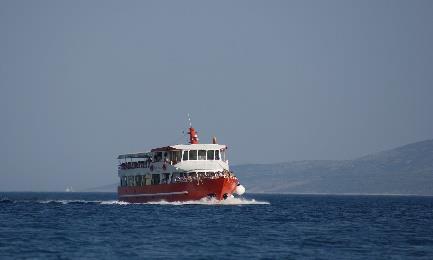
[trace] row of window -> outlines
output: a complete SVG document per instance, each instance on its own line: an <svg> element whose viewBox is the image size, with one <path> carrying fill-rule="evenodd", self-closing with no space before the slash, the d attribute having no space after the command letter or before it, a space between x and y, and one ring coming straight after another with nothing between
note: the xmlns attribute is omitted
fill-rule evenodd
<svg viewBox="0 0 433 260"><path fill-rule="evenodd" d="M220 151L218 150L190 150L188 151L183 151L183 158L182 156L183 161L192 160L220 160Z"/></svg>
<svg viewBox="0 0 433 260"><path fill-rule="evenodd" d="M220 160L226 161L226 154L225 150L186 150L182 151L175 151L159 152L155 152L153 156L142 161L130 162L126 162L126 160L122 163L119 162L119 169L147 168L151 165L152 162L159 162L163 161L173 165L181 161L181 158L183 161L194 160Z"/></svg>
<svg viewBox="0 0 433 260"><path fill-rule="evenodd" d="M179 162L181 159L181 151L168 151L164 152L156 152L153 157L152 161L155 162L163 161L162 160L163 158L168 161Z"/></svg>
<svg viewBox="0 0 433 260"><path fill-rule="evenodd" d="M224 172L192 172L188 173L184 172L176 172L170 175L170 173L154 174L141 175L131 176L124 176L120 178L120 184L122 187L129 186L135 187L136 186L141 186L161 184L167 184L175 182L180 181L186 178L211 178L221 176L223 176Z"/></svg>
<svg viewBox="0 0 433 260"><path fill-rule="evenodd" d="M154 185L158 184L169 183L169 180L170 174L166 173L161 175L159 174L146 175L128 176L124 176L120 178L120 184L122 187L129 186L137 186Z"/></svg>

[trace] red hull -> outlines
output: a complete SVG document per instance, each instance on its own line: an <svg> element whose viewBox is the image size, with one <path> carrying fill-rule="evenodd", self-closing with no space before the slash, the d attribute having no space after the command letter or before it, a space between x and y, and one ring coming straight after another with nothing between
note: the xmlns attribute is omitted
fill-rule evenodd
<svg viewBox="0 0 433 260"><path fill-rule="evenodd" d="M202 179L199 181L185 182L181 183L165 184L131 187L118 187L118 197L120 201L136 203L143 203L151 201L166 201L170 202L175 201L184 201L199 200L205 197L212 196L219 200L224 199L224 194L229 195L234 192L238 183L237 178L231 177L230 178L224 177L216 179Z"/></svg>

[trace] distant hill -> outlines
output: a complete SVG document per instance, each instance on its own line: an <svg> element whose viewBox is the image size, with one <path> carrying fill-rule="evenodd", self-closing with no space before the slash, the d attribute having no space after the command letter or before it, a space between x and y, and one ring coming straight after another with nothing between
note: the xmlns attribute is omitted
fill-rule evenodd
<svg viewBox="0 0 433 260"><path fill-rule="evenodd" d="M406 194L433 195L433 140L428 140L365 156L354 160L332 161L328 160L297 161L273 164L253 164L233 166L231 168L241 180L242 184L246 186L247 192L266 193L317 193L346 194Z"/></svg>
<svg viewBox="0 0 433 260"><path fill-rule="evenodd" d="M340 194L406 194L433 195L433 140L428 140L407 145L393 149L369 155L353 160L317 160L297 161L273 164L251 164L234 166L230 167L236 174L249 193L317 193ZM80 190L90 192L116 192L118 183Z"/></svg>

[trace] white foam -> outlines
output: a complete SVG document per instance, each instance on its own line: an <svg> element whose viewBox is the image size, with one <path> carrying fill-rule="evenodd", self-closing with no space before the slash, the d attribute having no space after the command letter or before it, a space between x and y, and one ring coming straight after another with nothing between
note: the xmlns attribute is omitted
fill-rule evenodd
<svg viewBox="0 0 433 260"><path fill-rule="evenodd" d="M112 200L110 201L101 201L101 203L99 204L104 205L127 205L132 203L121 201L116 200Z"/></svg>
<svg viewBox="0 0 433 260"><path fill-rule="evenodd" d="M36 202L45 204L52 203L57 203L65 205L68 204L76 204L74 203L80 204L78 203L87 204L92 204L111 205L126 205L131 204L131 203L115 200L109 200L105 201L97 200L41 200Z"/></svg>
<svg viewBox="0 0 433 260"><path fill-rule="evenodd" d="M82 204L90 203L95 204L100 203L103 201L91 200L39 200L38 203L46 204L51 203L67 204L74 203L84 203ZM28 201L31 202L33 201Z"/></svg>
<svg viewBox="0 0 433 260"><path fill-rule="evenodd" d="M204 198L200 200L188 201L165 202L167 201L150 202L146 203L147 204L170 205L268 205L271 203L264 201L257 201L254 199L249 199L241 198L231 197L225 200L218 200L214 198Z"/></svg>
<svg viewBox="0 0 433 260"><path fill-rule="evenodd" d="M163 200L154 202L140 203L131 203L122 201L114 200L61 200L39 200L35 202L45 204L52 203L56 203L65 205L68 204L89 204L112 205L120 205L139 204L162 205L174 205L178 206L183 205L268 205L271 203L264 201L257 201L254 199L250 199L235 197L232 196L225 200L218 200L214 198L204 198L200 200L182 201L168 202ZM31 201L21 201L24 202L33 202Z"/></svg>

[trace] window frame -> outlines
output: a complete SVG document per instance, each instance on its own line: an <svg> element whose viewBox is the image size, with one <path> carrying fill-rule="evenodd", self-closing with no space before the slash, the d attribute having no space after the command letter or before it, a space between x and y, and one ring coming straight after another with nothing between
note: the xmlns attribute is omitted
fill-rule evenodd
<svg viewBox="0 0 433 260"><path fill-rule="evenodd" d="M189 160L193 160L193 161L198 160L198 150L189 150ZM192 159L192 156L190 155L194 155L194 151L195 153L195 159Z"/></svg>
<svg viewBox="0 0 433 260"><path fill-rule="evenodd" d="M215 155L214 156L215 160L221 160L221 158L220 151L218 150L213 150L215 151Z"/></svg>
<svg viewBox="0 0 433 260"><path fill-rule="evenodd" d="M207 151L202 149L200 150L196 150L198 151L197 154L197 160L207 160ZM203 153L204 151L204 155L200 155L200 151L201 152Z"/></svg>
<svg viewBox="0 0 433 260"><path fill-rule="evenodd" d="M189 150L183 150L182 159L182 161L188 161L189 159ZM186 154L186 158L185 160L185 156Z"/></svg>
<svg viewBox="0 0 433 260"><path fill-rule="evenodd" d="M214 160L215 156L215 150L207 150L206 152L206 156L207 160ZM210 151L212 154L211 158L209 158Z"/></svg>

